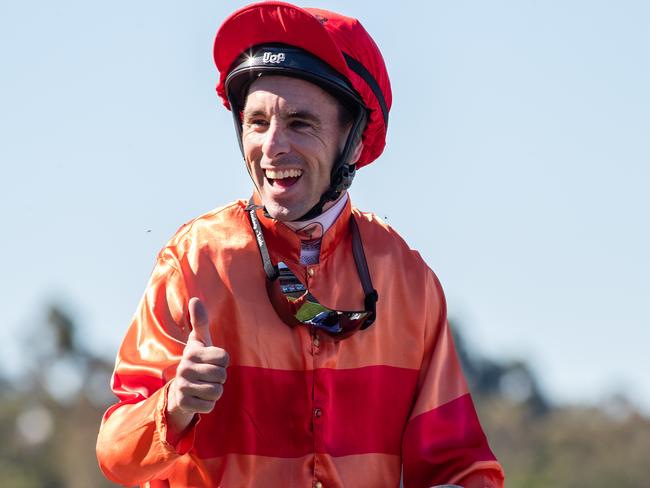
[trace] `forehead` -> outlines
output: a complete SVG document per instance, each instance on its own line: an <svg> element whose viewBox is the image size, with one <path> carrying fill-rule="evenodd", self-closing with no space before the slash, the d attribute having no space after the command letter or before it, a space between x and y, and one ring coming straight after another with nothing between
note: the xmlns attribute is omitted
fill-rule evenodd
<svg viewBox="0 0 650 488"><path fill-rule="evenodd" d="M297 78L274 75L270 76L262 76L254 81L250 86L246 100L246 107L255 106L256 109L268 105L278 106L282 109L306 109L324 115L338 113L339 102L325 90L310 82Z"/></svg>

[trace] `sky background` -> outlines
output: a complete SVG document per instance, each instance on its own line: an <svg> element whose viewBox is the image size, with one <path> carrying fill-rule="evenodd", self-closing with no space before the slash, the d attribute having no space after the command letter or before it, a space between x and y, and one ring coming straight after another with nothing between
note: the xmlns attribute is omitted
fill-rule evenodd
<svg viewBox="0 0 650 488"><path fill-rule="evenodd" d="M449 314L474 349L495 359L526 359L540 378L544 390L557 402L596 402L622 391L650 414L650 190L650 60L650 2L625 0L413 1L320 1L317 6L360 18L383 52L392 81L393 100L386 151L378 161L360 171L351 190L353 204L385 218L439 275L447 294ZM250 2L229 1L0 1L0 252L4 260L0 277L0 375L15 375L31 359L23 341L50 303L60 303L77 319L84 344L113 359L151 272L157 252L180 225L199 214L238 198L248 198L252 189L237 146L231 119L216 96L211 42L219 25L234 9Z"/></svg>

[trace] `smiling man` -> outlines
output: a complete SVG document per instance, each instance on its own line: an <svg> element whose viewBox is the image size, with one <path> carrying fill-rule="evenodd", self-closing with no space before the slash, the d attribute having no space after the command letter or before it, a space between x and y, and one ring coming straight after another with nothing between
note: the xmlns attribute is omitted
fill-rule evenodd
<svg viewBox="0 0 650 488"><path fill-rule="evenodd" d="M469 488L503 487L503 473L481 429L454 348L447 322L444 296L438 280L416 251L411 250L396 232L372 214L353 209L347 192L358 169L372 162L383 152L391 100L390 83L381 53L359 21L325 10L305 9L281 2L263 2L240 9L228 18L217 32L214 54L220 77L217 91L233 115L236 133L253 186L253 195L208 213L184 225L161 251L149 284L118 354L112 387L119 400L104 415L97 443L99 464L108 478L122 484L155 487L399 487L426 487L449 482Z"/></svg>
<svg viewBox="0 0 650 488"><path fill-rule="evenodd" d="M275 219L286 222L299 220L316 205L329 186L334 162L342 152L351 127L346 110L334 97L318 86L302 79L271 75L260 77L250 85L243 112L242 139L244 156L253 181L268 214ZM357 140L353 155L346 163L354 165L360 154L361 142ZM324 210L334 202L329 201L323 206Z"/></svg>

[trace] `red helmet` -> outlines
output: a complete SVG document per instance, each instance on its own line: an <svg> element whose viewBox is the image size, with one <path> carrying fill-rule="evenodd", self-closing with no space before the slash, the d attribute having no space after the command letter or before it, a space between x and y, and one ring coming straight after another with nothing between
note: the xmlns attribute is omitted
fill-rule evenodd
<svg viewBox="0 0 650 488"><path fill-rule="evenodd" d="M267 1L250 5L235 12L225 20L217 32L214 48L214 58L220 77L217 91L227 109L231 108L225 82L241 55L252 47L263 45L278 44L296 47L309 53L323 61L337 72L358 94L368 113L368 120L362 135L363 149L355 167L362 167L374 161L384 150L388 118L392 100L390 84L383 58L377 46L358 20L325 10L299 7L284 2Z"/></svg>

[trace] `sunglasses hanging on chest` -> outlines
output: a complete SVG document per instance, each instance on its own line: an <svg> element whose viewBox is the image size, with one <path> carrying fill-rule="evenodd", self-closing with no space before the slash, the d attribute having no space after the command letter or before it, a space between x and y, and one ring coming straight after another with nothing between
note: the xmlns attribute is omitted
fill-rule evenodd
<svg viewBox="0 0 650 488"><path fill-rule="evenodd" d="M367 329L375 320L378 295L372 284L358 228L353 215L350 219L350 226L352 234L352 250L356 267L365 295L363 311L340 311L330 309L324 306L309 291L285 263L280 262L275 266L271 261L256 210L263 207L250 204L245 208L249 215L252 228L255 235L266 276L266 288L270 301L279 317L288 325L294 327L302 324L325 332L336 339L344 339L358 330Z"/></svg>

